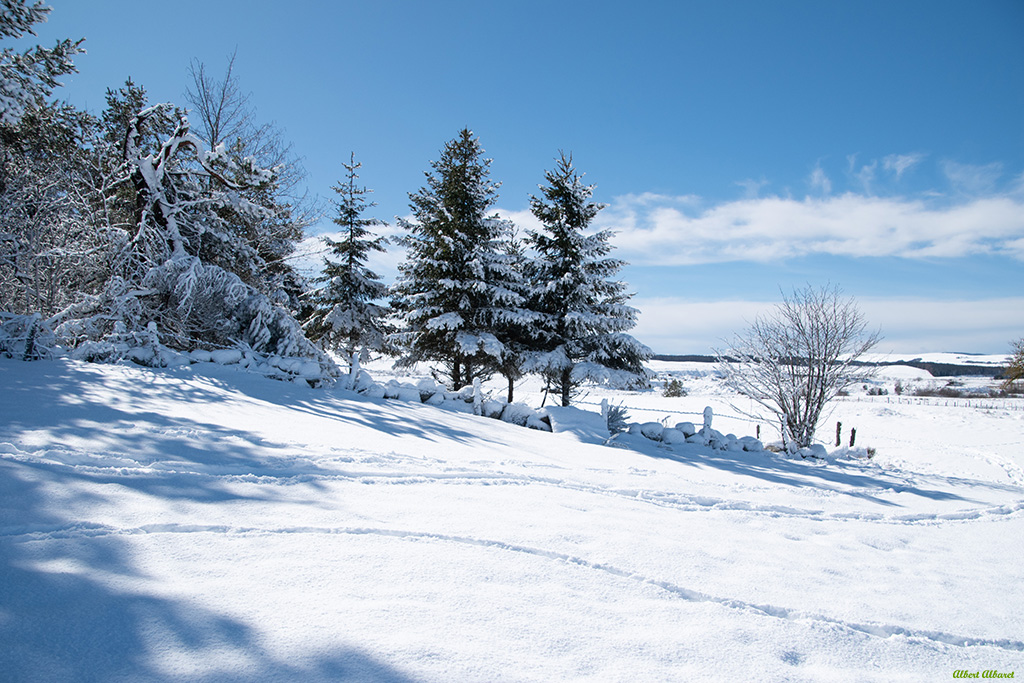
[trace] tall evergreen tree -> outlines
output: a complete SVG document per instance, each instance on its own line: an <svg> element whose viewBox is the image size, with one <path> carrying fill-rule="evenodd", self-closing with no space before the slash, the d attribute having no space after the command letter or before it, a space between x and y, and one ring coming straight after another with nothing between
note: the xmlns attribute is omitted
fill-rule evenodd
<svg viewBox="0 0 1024 683"><path fill-rule="evenodd" d="M498 184L488 179L490 160L483 158L483 150L471 131L464 128L455 139L446 144L439 160L431 163L433 171L426 173L427 185L409 196L415 221L399 221L408 232L401 242L407 247L407 259L400 267L400 277L393 289L393 305L405 327L392 337L404 352L399 364L427 361L441 362L452 388L459 388L494 373L506 353L506 346L496 333L505 323L522 315L522 298L508 282L509 260L505 247L512 226L488 213L497 197Z"/></svg>
<svg viewBox="0 0 1024 683"><path fill-rule="evenodd" d="M496 370L507 380L507 403L513 403L515 383L527 374L530 360L540 348L542 338L537 327L540 315L531 308L531 293L534 285L527 279L529 268L529 256L522 240L514 236L506 243L504 252L500 257L504 287L518 295L518 304L514 314L505 316L497 322L494 332L503 343L504 349Z"/></svg>
<svg viewBox="0 0 1024 683"><path fill-rule="evenodd" d="M356 184L361 163L356 163L353 152L349 163L343 165L347 172L345 182L331 188L341 197L336 204L338 214L332 221L342 229L342 239L336 241L326 237L322 238L335 258L327 257L321 281L326 285L314 294L314 313L304 326L310 339L324 347L342 352L349 358L354 352L384 351L386 335L391 331L385 320L388 309L374 302L386 297L388 289L377 274L367 268L366 262L371 252L384 252L387 238L372 235L372 227L387 225L377 218L364 218L365 211L377 205L366 198L373 191Z"/></svg>
<svg viewBox="0 0 1024 683"><path fill-rule="evenodd" d="M77 71L71 59L77 54L85 51L80 47L84 39L75 42L65 39L57 42L53 48L34 47L24 52L16 52L13 48L5 47L0 52L0 124L15 125L29 107L41 105L59 84L57 77ZM35 35L33 25L47 20L50 9L38 1L29 4L27 0L0 0L0 39L21 37L26 34Z"/></svg>
<svg viewBox="0 0 1024 683"><path fill-rule="evenodd" d="M647 383L643 362L650 357L652 351L625 332L635 325L637 310L626 304L631 295L626 293L624 283L613 279L625 262L607 257L612 248L609 242L612 233L607 230L588 235L584 233L603 206L590 201L594 187L584 185L572 164L572 158L562 153L553 171L545 172L546 186L541 186L542 198L531 196L531 211L543 226L543 231L529 232L529 241L537 253L530 279L535 285L533 308L540 313L541 352L535 355L531 369L545 375L549 385L560 397L562 406L567 406L579 385L585 381L606 381L621 385Z"/></svg>

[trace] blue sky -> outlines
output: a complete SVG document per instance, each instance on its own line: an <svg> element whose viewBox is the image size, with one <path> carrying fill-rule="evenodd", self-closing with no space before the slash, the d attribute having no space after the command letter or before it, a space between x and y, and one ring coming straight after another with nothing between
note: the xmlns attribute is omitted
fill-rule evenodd
<svg viewBox="0 0 1024 683"><path fill-rule="evenodd" d="M236 74L262 119L276 123L304 159L310 192L328 199L351 150L363 164L362 181L375 190L376 215L394 224L442 146L468 125L493 159L492 178L503 183L497 207L524 227L532 227L527 202L560 150L570 151L605 208L599 226L617 229L616 254L630 262L624 273L642 313L635 335L661 353L706 353L793 287L831 282L857 298L868 319L885 334L884 350L904 354L927 351L1003 352L1024 333L1024 5L1018 1L730 2L348 2L178 1L172 4L117 0L48 0L54 10L38 41L85 37L87 53L76 60L81 73L66 78L62 97L98 113L105 92L130 76L157 101L182 102L192 58L219 74L237 48ZM399 254L377 264L390 273Z"/></svg>

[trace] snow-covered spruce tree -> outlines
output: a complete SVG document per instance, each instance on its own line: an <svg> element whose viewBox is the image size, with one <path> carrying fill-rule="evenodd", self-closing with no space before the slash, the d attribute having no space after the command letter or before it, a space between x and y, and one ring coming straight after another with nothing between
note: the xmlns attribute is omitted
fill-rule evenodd
<svg viewBox="0 0 1024 683"><path fill-rule="evenodd" d="M809 286L784 297L772 314L758 317L747 331L736 336L730 348L717 352L719 369L727 385L753 401L764 412L739 410L757 419L773 418L778 421L783 441L788 447L801 448L810 446L824 407L845 388L870 376L871 369L856 362L879 342L880 333L868 331L866 322L853 300L843 297L837 286L816 287Z"/></svg>
<svg viewBox="0 0 1024 683"><path fill-rule="evenodd" d="M609 257L611 230L585 234L591 223L603 206L590 201L594 187L585 185L573 166L572 158L562 152L553 171L545 172L547 186L540 186L543 197L531 196L531 211L544 227L542 231L528 233L528 239L537 255L528 278L534 285L532 308L540 313L541 350L531 360L530 369L543 375L564 406L568 406L578 387L585 381L607 382L620 386L646 386L649 380L643 364L652 354L651 350L626 333L636 322L637 310L626 304L631 295L626 293L625 284L613 279L625 262Z"/></svg>
<svg viewBox="0 0 1024 683"><path fill-rule="evenodd" d="M426 173L427 185L409 196L414 220L399 222L409 233L401 239L407 250L407 260L399 266L400 275L392 290L392 305L403 327L390 337L402 353L398 364L432 361L442 364L448 383L456 389L495 373L507 351L504 341L497 336L503 325L524 315L521 296L509 285L510 261L506 247L512 225L488 213L496 198L498 185L488 178L490 160L483 158L481 145L469 129L463 129L455 139L446 144L438 161L432 162L433 171Z"/></svg>
<svg viewBox="0 0 1024 683"><path fill-rule="evenodd" d="M28 107L41 104L59 84L57 77L76 71L72 59L74 55L85 51L80 47L82 40L76 42L66 39L56 43L53 48L34 47L24 52L15 52L13 48L4 47L0 55L0 124L15 125ZM0 39L19 38L27 34L35 35L32 28L34 24L45 22L50 11L41 1L31 2L24 0L0 0Z"/></svg>
<svg viewBox="0 0 1024 683"><path fill-rule="evenodd" d="M386 320L389 310L376 302L387 296L388 288L365 264L372 251L385 252L386 238L372 235L372 227L387 225L379 219L364 217L364 213L377 204L367 201L367 195L373 191L356 184L361 164L356 162L352 152L349 163L343 165L346 170L345 181L331 188L340 196L336 203L337 215L332 221L341 228L341 239L336 241L326 237L322 238L333 256L326 257L323 275L319 280L324 286L313 293L314 312L304 325L308 338L325 348L343 353L348 358L358 351L365 359L370 352L384 352L386 348L385 338L392 331Z"/></svg>
<svg viewBox="0 0 1024 683"><path fill-rule="evenodd" d="M515 383L527 374L527 369L533 354L540 350L542 337L537 327L540 317L538 313L530 309L532 285L527 279L529 257L522 241L514 236L506 242L504 252L499 255L498 265L500 266L505 288L518 295L519 304L514 315L502 317L496 324L495 333L505 347L496 370L507 380L507 403L513 403Z"/></svg>
<svg viewBox="0 0 1024 683"><path fill-rule="evenodd" d="M248 164L241 166L224 157L222 148L211 153L189 129L187 118L181 116L173 133L153 153L145 153L143 128L147 121L170 108L161 104L139 112L132 118L124 146L124 161L130 167L136 214L134 232L104 289L55 316L58 336L75 345L92 342L82 353L94 358L116 358L136 344L156 348L155 335L161 344L178 349L209 348L239 345L269 357L300 357L316 363L320 379L338 372L331 361L302 335L301 328L287 310L275 305L266 295L245 283L237 273L204 261L197 253L206 239L228 243L240 240L227 219L239 213L264 213L271 210L254 204L241 197L240 189L259 185L271 176L270 172ZM257 251L243 243L236 250L258 259ZM302 374L312 379L306 362ZM276 364L287 375L287 364Z"/></svg>

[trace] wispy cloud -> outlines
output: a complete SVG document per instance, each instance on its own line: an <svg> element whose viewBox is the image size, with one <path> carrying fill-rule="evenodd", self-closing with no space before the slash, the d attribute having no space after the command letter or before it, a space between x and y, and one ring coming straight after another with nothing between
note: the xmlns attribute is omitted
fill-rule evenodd
<svg viewBox="0 0 1024 683"><path fill-rule="evenodd" d="M748 179L734 183L744 189L744 199L754 199L760 196L761 190L766 186L770 184L768 180L764 178L758 179L760 180Z"/></svg>
<svg viewBox="0 0 1024 683"><path fill-rule="evenodd" d="M941 169L954 189L961 193L972 195L993 192L999 180L1003 174L1003 165L998 162L982 165L965 164L947 160L941 162Z"/></svg>
<svg viewBox="0 0 1024 683"><path fill-rule="evenodd" d="M819 163L812 171L808 180L808 183L812 189L820 192L825 195L831 195L832 187L831 181Z"/></svg>
<svg viewBox="0 0 1024 683"><path fill-rule="evenodd" d="M599 217L602 226L618 229L616 240L620 255L636 265L678 265L738 261L765 262L818 254L860 257L952 258L980 254L1001 254L1024 260L1024 198L1011 195L972 198L951 205L924 198L878 197L854 192L835 196L798 199L777 196L731 201L702 208L690 197L685 207L673 202L636 202L633 197L619 197Z"/></svg>
<svg viewBox="0 0 1024 683"><path fill-rule="evenodd" d="M927 156L919 152L911 154L897 154L889 155L883 158L882 163L885 170L893 172L898 180L906 171L917 165Z"/></svg>

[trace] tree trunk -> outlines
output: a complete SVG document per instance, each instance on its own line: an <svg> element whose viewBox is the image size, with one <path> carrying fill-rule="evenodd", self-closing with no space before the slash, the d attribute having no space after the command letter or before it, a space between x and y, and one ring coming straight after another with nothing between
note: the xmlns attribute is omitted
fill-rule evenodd
<svg viewBox="0 0 1024 683"><path fill-rule="evenodd" d="M463 387L462 364L460 360L457 359L452 362L452 371L451 375L452 383L452 391L458 391Z"/></svg>
<svg viewBox="0 0 1024 683"><path fill-rule="evenodd" d="M567 408L570 404L572 386L571 381L571 369L566 369L562 371L560 380L561 398L561 405Z"/></svg>

